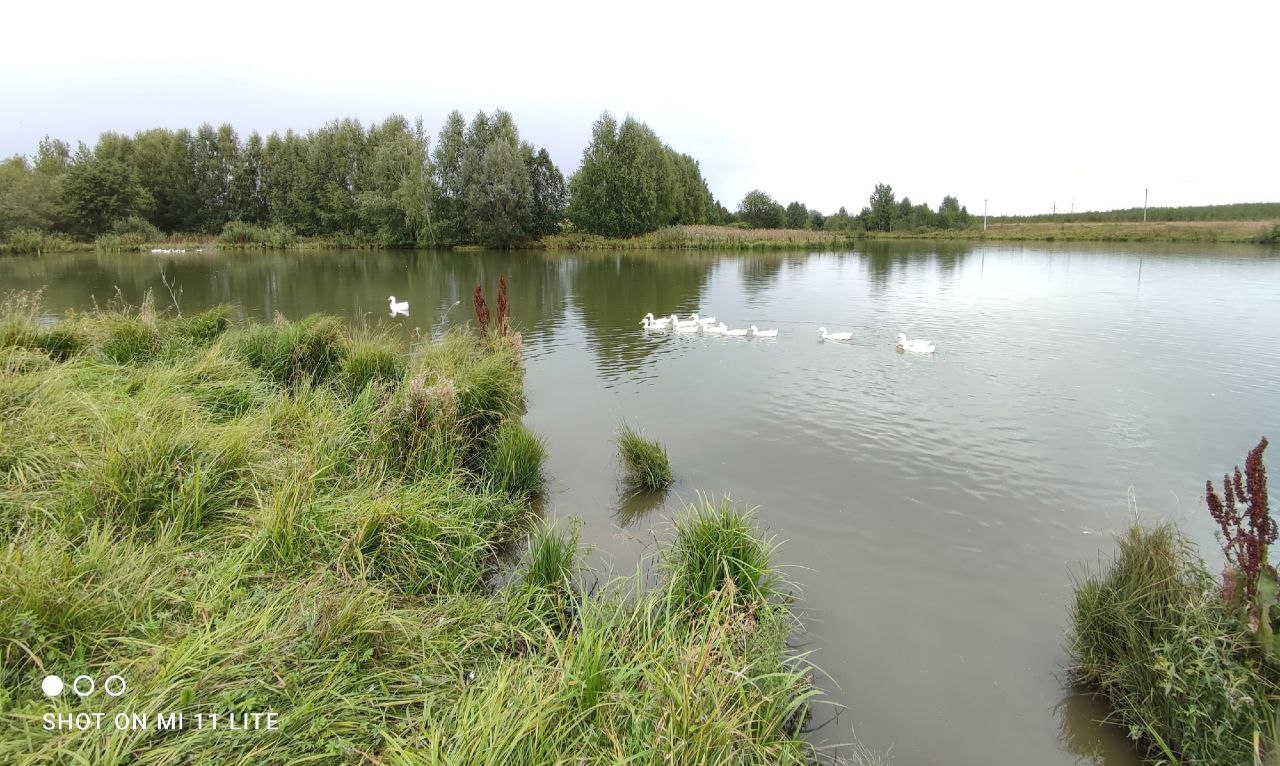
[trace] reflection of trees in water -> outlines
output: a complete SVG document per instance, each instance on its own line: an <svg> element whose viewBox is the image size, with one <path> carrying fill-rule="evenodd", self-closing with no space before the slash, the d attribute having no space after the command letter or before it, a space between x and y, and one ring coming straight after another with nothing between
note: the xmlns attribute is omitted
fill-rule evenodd
<svg viewBox="0 0 1280 766"><path fill-rule="evenodd" d="M1105 701L1084 691L1072 690L1054 707L1059 729L1058 738L1063 750L1098 766L1139 766L1141 762L1120 726L1104 722L1108 712Z"/></svg>
<svg viewBox="0 0 1280 766"><path fill-rule="evenodd" d="M640 327L640 320L647 312L660 316L678 313L683 317L702 308L700 302L717 256L705 254L670 251L648 253L584 254L571 272L574 301L580 310L588 347L596 356L599 373L606 379L617 379L642 368L647 358L659 347L654 338L645 336Z"/></svg>
<svg viewBox="0 0 1280 766"><path fill-rule="evenodd" d="M567 281L539 259L522 253L494 252L465 253L425 252L246 251L160 256L148 254L112 254L74 253L50 255L27 263L3 263L0 267L15 282L34 288L46 286L46 306L53 311L90 307L94 298L102 305L118 288L126 300L136 304L151 289L159 308L169 304L169 295L161 280L161 268L180 291L183 310L194 311L219 303L238 304L251 318L269 319L277 312L294 319L315 312L331 313L356 323L366 320L373 325L388 319L386 298L390 293L412 304L409 321L396 320L394 327L431 330L455 300L462 303L447 314L450 326L474 318L469 299L475 284L480 281L491 303L496 302L498 276L507 275L513 319L518 329L540 335L561 318Z"/></svg>
<svg viewBox="0 0 1280 766"><path fill-rule="evenodd" d="M884 289L895 270L905 270L913 264L936 264L943 281L953 280L957 269L974 251L973 245L960 242L888 241L872 241L864 241L857 251L862 255L867 267L869 281L874 288Z"/></svg>

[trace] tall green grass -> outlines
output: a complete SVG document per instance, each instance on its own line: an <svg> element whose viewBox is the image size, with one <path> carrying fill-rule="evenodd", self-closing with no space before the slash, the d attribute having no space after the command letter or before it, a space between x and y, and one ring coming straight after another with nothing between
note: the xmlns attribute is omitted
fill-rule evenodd
<svg viewBox="0 0 1280 766"><path fill-rule="evenodd" d="M768 550L744 516L726 506L701 509L682 528L668 576L658 587L644 588L641 578L581 591L576 537L544 530L533 535L514 573L501 572L506 555L536 524L530 496L539 482L542 448L520 423L523 401L519 352L508 343L458 334L394 360L385 345L322 318L241 327L225 309L180 319L118 308L76 315L48 328L31 300L12 302L0 320L0 716L0 764L504 763L807 763L816 755L798 731L814 695L808 668L785 649L795 619L770 596ZM85 709L73 697L45 698L38 683L45 674L126 677L127 696L95 698L94 712L117 713L276 711L281 730L255 733L206 728L50 733L41 729L41 715ZM51 352L41 338L57 331L78 339Z"/></svg>
<svg viewBox="0 0 1280 766"><path fill-rule="evenodd" d="M629 424L622 423L615 437L615 442L624 471L625 484L636 490L660 490L670 485L672 481L672 474L667 453L662 444L656 440L646 438Z"/></svg>
<svg viewBox="0 0 1280 766"><path fill-rule="evenodd" d="M778 578L770 562L773 549L772 543L758 536L749 515L726 500L714 504L704 499L676 521L676 535L669 554L668 565L673 595L683 607L697 607L722 596L739 605L766 601L775 595Z"/></svg>
<svg viewBox="0 0 1280 766"><path fill-rule="evenodd" d="M1196 554L1192 545L1169 525L1146 528L1134 526L1119 539L1120 550L1114 562L1101 573L1087 573L1076 582L1069 647L1075 661L1073 671L1078 682L1103 694L1111 702L1113 715L1153 763L1220 764L1253 764L1256 740L1273 752L1275 747L1275 705L1278 693L1276 668L1267 664L1236 613L1220 598L1219 585Z"/></svg>
<svg viewBox="0 0 1280 766"><path fill-rule="evenodd" d="M495 488L515 497L531 497L541 493L544 486L542 467L546 452L542 440L530 431L517 419L512 418L505 421L492 432L489 445L484 455L484 471Z"/></svg>

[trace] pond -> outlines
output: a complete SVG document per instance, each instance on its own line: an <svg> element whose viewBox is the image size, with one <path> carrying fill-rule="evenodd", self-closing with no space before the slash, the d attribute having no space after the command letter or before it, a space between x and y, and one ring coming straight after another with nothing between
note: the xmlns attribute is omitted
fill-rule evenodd
<svg viewBox="0 0 1280 766"><path fill-rule="evenodd" d="M499 274L509 279L514 319L525 339L529 424L548 444L549 513L560 520L581 519L580 535L598 566L624 576L669 532L671 516L703 493L753 506L760 522L775 537L807 629L796 641L825 674L818 679L835 706L816 710L814 739L831 745L857 738L901 764L1134 764L1121 731L1094 723L1106 709L1068 687L1064 643L1073 574L1105 562L1114 549L1111 536L1134 516L1175 519L1198 540L1211 563L1218 555L1202 500L1203 484L1241 461L1260 435L1280 436L1280 256L1254 247L870 243L849 253L210 253L166 256L75 254L0 259L0 291L43 288L50 315L108 302L116 291L135 304L150 289L161 307L172 302L162 270L186 312L230 301L258 320L323 311L404 334L428 334L471 319L470 294L478 280L492 299ZM666 442L678 481L662 497L623 497L611 438L623 420ZM733 327L779 328L777 340L647 333L638 325L645 312L713 315ZM932 356L897 353L893 345L898 331L937 343ZM410 302L410 318L388 316L388 294ZM854 334L848 343L819 342L817 327Z"/></svg>

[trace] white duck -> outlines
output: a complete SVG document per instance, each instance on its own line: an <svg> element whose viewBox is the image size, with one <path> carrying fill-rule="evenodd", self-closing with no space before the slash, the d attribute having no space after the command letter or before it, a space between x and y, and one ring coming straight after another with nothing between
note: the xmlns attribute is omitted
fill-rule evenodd
<svg viewBox="0 0 1280 766"><path fill-rule="evenodd" d="M709 334L723 335L728 333L729 328L723 322L716 325L708 325L703 327L703 332Z"/></svg>
<svg viewBox="0 0 1280 766"><path fill-rule="evenodd" d="M389 306L392 316L399 314L403 314L408 317L409 309L409 305L408 301L398 302L394 295L391 296L389 296Z"/></svg>
<svg viewBox="0 0 1280 766"><path fill-rule="evenodd" d="M683 321L679 319L677 315L672 314L669 318L673 328L679 331L695 331L701 328L701 324L693 320Z"/></svg>
<svg viewBox="0 0 1280 766"><path fill-rule="evenodd" d="M732 337L742 337L747 335L751 330L746 329L726 329L725 335Z"/></svg>
<svg viewBox="0 0 1280 766"><path fill-rule="evenodd" d="M776 338L778 335L778 329L764 330L759 330L757 326L751 325L749 329L750 333L755 337L768 338Z"/></svg>
<svg viewBox="0 0 1280 766"><path fill-rule="evenodd" d="M647 313L642 320L641 324L648 329L665 329L671 324L672 320L670 317L664 317L660 319L656 319L652 313Z"/></svg>
<svg viewBox="0 0 1280 766"><path fill-rule="evenodd" d="M852 337L852 332L828 333L825 327L820 327L818 331L821 339L823 340L842 341L849 341Z"/></svg>
<svg viewBox="0 0 1280 766"><path fill-rule="evenodd" d="M700 317L697 313L693 313L690 320L691 321L698 323L705 327L716 324L716 317Z"/></svg>
<svg viewBox="0 0 1280 766"><path fill-rule="evenodd" d="M908 339L904 333L898 333L897 347L905 351L916 353L928 354L935 352L936 345L924 339Z"/></svg>

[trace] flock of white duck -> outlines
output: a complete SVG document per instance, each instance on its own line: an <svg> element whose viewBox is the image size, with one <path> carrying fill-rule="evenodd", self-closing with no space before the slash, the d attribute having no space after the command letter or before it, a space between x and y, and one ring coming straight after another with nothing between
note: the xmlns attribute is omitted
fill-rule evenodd
<svg viewBox="0 0 1280 766"><path fill-rule="evenodd" d="M640 322L646 331L673 331L682 334L698 333L731 337L776 338L780 332L777 328L762 330L753 324L747 328L731 329L722 322L717 323L716 317L702 317L695 312L686 320L681 320L676 314L656 319L652 313L647 313ZM904 333L898 333L897 346L900 350L928 355L936 350L935 344L925 339L908 339ZM854 337L852 332L829 333L825 327L818 327L818 333L820 341L848 342ZM410 314L408 301L398 301L394 295L388 297L391 316Z"/></svg>
<svg viewBox="0 0 1280 766"><path fill-rule="evenodd" d="M676 314L656 319L652 313L647 313L640 323L647 329L660 331L673 330L678 333L698 333L736 337L748 337L773 338L778 336L778 329L761 330L755 325L740 329L731 329L722 322L717 324L715 317L701 317L696 313L692 314L688 320L680 320Z"/></svg>
<svg viewBox="0 0 1280 766"><path fill-rule="evenodd" d="M717 324L716 317L701 317L698 313L691 314L687 320L681 320L676 314L656 319L652 313L647 313L640 322L646 331L672 331L683 334L697 333L735 337L777 338L779 329L761 330L755 325L742 329L731 329L722 322ZM901 350L914 353L931 354L936 350L935 344L925 339L910 339L903 333L899 333L896 345ZM819 327L817 332L820 341L849 342L854 337L852 332L829 333L825 327Z"/></svg>

